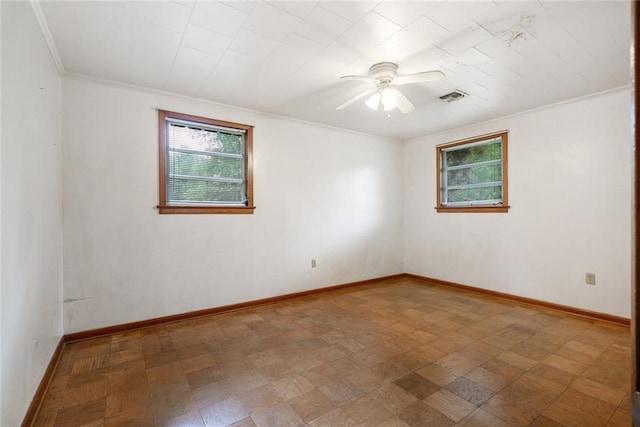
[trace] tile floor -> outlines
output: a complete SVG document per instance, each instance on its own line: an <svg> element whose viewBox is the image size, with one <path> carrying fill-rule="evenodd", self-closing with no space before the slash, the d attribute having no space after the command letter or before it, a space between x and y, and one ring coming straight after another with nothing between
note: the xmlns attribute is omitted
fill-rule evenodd
<svg viewBox="0 0 640 427"><path fill-rule="evenodd" d="M630 328L404 278L374 284L203 318L68 344L35 422L36 426L353 426L581 426L630 426Z"/></svg>

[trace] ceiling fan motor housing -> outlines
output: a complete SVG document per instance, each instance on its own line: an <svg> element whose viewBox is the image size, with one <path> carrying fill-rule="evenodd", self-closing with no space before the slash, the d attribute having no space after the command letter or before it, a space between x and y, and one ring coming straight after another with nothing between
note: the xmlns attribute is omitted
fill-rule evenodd
<svg viewBox="0 0 640 427"><path fill-rule="evenodd" d="M382 63L377 63L371 66L369 72L370 76L375 79L380 81L382 83L387 83L392 81L396 77L397 73L398 65L394 63L388 62L380 62Z"/></svg>

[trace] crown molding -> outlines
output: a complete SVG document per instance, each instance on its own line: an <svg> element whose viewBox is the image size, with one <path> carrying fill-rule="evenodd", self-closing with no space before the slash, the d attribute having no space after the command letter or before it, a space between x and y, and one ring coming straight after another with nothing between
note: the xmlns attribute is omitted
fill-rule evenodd
<svg viewBox="0 0 640 427"><path fill-rule="evenodd" d="M65 70L59 55L52 35L50 31L43 11L38 0L29 0L44 37L47 44L54 63L59 74L61 76L65 75Z"/></svg>

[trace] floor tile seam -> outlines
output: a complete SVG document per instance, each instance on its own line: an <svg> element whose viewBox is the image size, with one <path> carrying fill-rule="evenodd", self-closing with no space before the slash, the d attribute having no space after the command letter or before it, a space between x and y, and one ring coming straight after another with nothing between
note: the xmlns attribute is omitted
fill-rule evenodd
<svg viewBox="0 0 640 427"><path fill-rule="evenodd" d="M495 392L494 396L493 396L488 400L482 406L486 405L491 399L501 393L509 387L515 385L517 385L522 378L529 373L531 373L531 371L535 366L530 369L525 371L516 378L512 380L509 380L509 384L502 388L499 392ZM560 396L566 392L570 387L570 385L566 385L566 386L549 379L549 380L562 387L563 387L563 391L558 395L558 397L552 398L551 402L545 407L545 410L552 404L559 399ZM547 394L538 390L537 390L542 394ZM504 397L508 400L513 400L506 397ZM542 414L543 411L539 413ZM545 379L547 378L541 377ZM541 364L542 362L538 363Z"/></svg>
<svg viewBox="0 0 640 427"><path fill-rule="evenodd" d="M508 424L509 425L511 421L507 419L502 416L497 414L490 409L489 403L492 399L498 395L498 393L497 393L489 399L480 406L477 408L481 409L480 408ZM536 416L536 418L540 415L542 414L542 412ZM530 426L533 422L533 421L529 423Z"/></svg>
<svg viewBox="0 0 640 427"><path fill-rule="evenodd" d="M568 392L572 390L570 385L566 390L553 401L552 404L560 400L561 397ZM604 403L608 403L596 397L592 396L589 395L578 390L574 390L574 391L582 394L589 397L600 401ZM612 404L610 404L616 408L612 412L609 416L606 421L603 425L607 425L610 418L614 415L617 408L617 406ZM588 416L597 417L587 413L581 409L573 405L575 409L581 413L586 415ZM581 377L577 377L572 384L579 379Z"/></svg>
<svg viewBox="0 0 640 427"><path fill-rule="evenodd" d="M73 406L78 406L87 404L102 399L104 399L104 407L102 411L103 415L101 418L104 420L104 414L106 411L106 396L99 398L79 404ZM60 415L60 409L67 409L62 407L58 409L58 413L56 416L56 420L54 424L54 425L58 425L58 418ZM69 408L71 407L66 407Z"/></svg>

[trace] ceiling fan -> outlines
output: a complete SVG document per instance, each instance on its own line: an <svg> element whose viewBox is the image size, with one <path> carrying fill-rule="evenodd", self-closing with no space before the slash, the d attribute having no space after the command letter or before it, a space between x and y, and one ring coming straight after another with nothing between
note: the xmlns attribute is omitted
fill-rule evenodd
<svg viewBox="0 0 640 427"><path fill-rule="evenodd" d="M382 103L384 111L389 111L397 107L404 115L414 110L414 105L397 89L391 86L399 86L409 84L442 80L445 76L440 70L428 71L405 75L397 75L398 64L390 62L381 62L371 66L369 70L369 76L362 76L354 75L342 76L341 79L357 80L375 84L375 88L366 91L350 99L336 108L336 110L342 110L361 99L370 96L365 103L369 107L374 110L378 110Z"/></svg>

